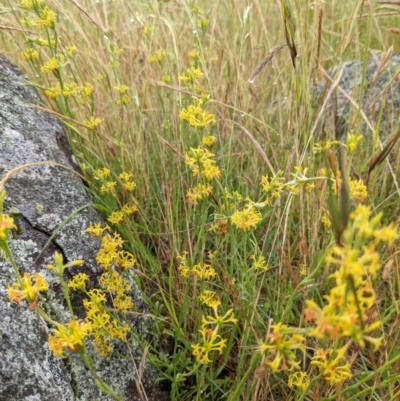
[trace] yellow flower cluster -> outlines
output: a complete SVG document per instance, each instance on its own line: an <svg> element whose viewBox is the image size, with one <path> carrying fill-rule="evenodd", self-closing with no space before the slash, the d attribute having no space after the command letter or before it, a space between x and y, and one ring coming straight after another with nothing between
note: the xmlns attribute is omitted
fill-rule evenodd
<svg viewBox="0 0 400 401"><path fill-rule="evenodd" d="M129 88L125 85L119 85L115 87L115 90L119 93L119 98L117 101L118 104L127 105L130 101L131 99L128 93Z"/></svg>
<svg viewBox="0 0 400 401"><path fill-rule="evenodd" d="M193 67L192 67L187 70L180 76L178 77L180 81L182 81L186 83L188 83L193 86L194 82L198 79L200 79L203 77L203 73L200 69Z"/></svg>
<svg viewBox="0 0 400 401"><path fill-rule="evenodd" d="M323 375L331 384L340 382L351 376L349 363L340 364L339 362L344 359L346 351L352 341L362 348L369 342L377 349L380 345L382 338L374 338L370 334L381 327L381 321L371 321L369 312L376 303L376 294L372 283L381 267L380 258L375 246L381 242L392 244L398 237L397 227L392 224L378 229L381 215L371 217L371 209L363 205L359 205L350 216L350 222L343 235L343 247L335 246L331 248L325 259L328 268L332 266L335 270L331 277L335 279L335 285L325 297L326 304L322 307L312 300L307 300L307 307L304 312L306 321L315 323L315 327L308 334L318 339L327 338L331 340L348 340L347 344L337 350L335 356L329 355L330 351L320 350L312 360L314 365L319 366Z"/></svg>
<svg viewBox="0 0 400 401"><path fill-rule="evenodd" d="M224 315L219 315L218 308L220 304L219 296L211 291L207 291L201 295L200 300L212 309L214 316L209 315L207 316L202 316L202 327L199 331L201 335L201 339L200 343L192 345L192 353L200 364L207 364L212 362L210 355L213 351L217 351L221 355L227 343L227 339L223 339L221 335L218 334L223 326L229 323L236 324L238 319L235 319L233 309L228 310ZM207 328L207 326L211 326L213 328Z"/></svg>
<svg viewBox="0 0 400 401"><path fill-rule="evenodd" d="M132 299L124 293L130 290L130 286L116 271L110 271L103 274L99 280L104 290L98 289L93 289L87 292L88 298L82 302L86 311L86 318L91 326L91 336L94 341L96 351L100 353L103 358L107 357L112 350L112 346L111 339L117 339L124 340L129 330L129 325L120 323L118 319L112 315L106 305L106 294L110 294L113 301L113 305L116 310L123 311L133 308Z"/></svg>
<svg viewBox="0 0 400 401"><path fill-rule="evenodd" d="M204 179L207 181L211 181L214 178L218 178L221 176L221 172L216 163L214 159L215 155L211 153L206 149L199 148L190 148L185 157L185 161L186 163L192 171L194 175Z"/></svg>
<svg viewBox="0 0 400 401"><path fill-rule="evenodd" d="M292 329L281 323L272 326L272 330L270 334L268 334L266 342L260 341L260 347L259 349L262 355L267 357L264 362L265 365L270 367L273 372L286 371L291 371L300 368L300 362L298 359L297 351L305 352L305 337L300 334L294 333Z"/></svg>
<svg viewBox="0 0 400 401"><path fill-rule="evenodd" d="M166 51L163 49L157 50L154 54L150 55L148 59L149 63L161 63L164 59L166 55Z"/></svg>
<svg viewBox="0 0 400 401"><path fill-rule="evenodd" d="M101 124L102 120L99 118L94 116L90 116L89 120L84 121L84 125L88 128L90 129L94 129L99 125Z"/></svg>
<svg viewBox="0 0 400 401"><path fill-rule="evenodd" d="M195 204L202 199L204 199L208 197L212 192L212 187L211 185L207 183L208 184L199 184L196 186L188 190L186 196L189 201Z"/></svg>
<svg viewBox="0 0 400 401"><path fill-rule="evenodd" d="M114 232L112 235L107 232L109 228L108 225L102 228L97 224L90 225L86 231L93 236L101 236L101 247L96 256L96 260L105 270L109 270L114 265L119 267L123 271L134 268L136 262L134 256L129 252L122 250L122 247L124 242L119 234ZM108 233L103 234L104 230Z"/></svg>
<svg viewBox="0 0 400 401"><path fill-rule="evenodd" d="M249 205L241 210L237 210L232 214L231 219L232 224L243 231L248 231L256 227L258 223L262 220L262 216L259 210L255 209L254 205Z"/></svg>
<svg viewBox="0 0 400 401"><path fill-rule="evenodd" d="M185 278L191 276L197 276L201 280L208 280L216 278L216 271L211 265L201 262L192 266L191 267L187 258L187 251L182 254L177 256L179 263L178 269L181 276Z"/></svg>
<svg viewBox="0 0 400 401"><path fill-rule="evenodd" d="M29 273L25 272L20 282L14 283L8 287L7 293L9 298L11 302L16 302L20 307L22 301L25 300L28 302L30 308L35 308L37 305L38 296L40 291L48 291L48 284L46 280L38 273L31 275Z"/></svg>
<svg viewBox="0 0 400 401"><path fill-rule="evenodd" d="M64 349L68 349L74 352L79 352L83 345L85 337L87 337L91 330L91 326L90 323L81 320L77 320L71 319L69 323L65 325L58 324L56 329L54 331L54 335L49 335L49 347L53 354L57 356L65 357Z"/></svg>
<svg viewBox="0 0 400 401"><path fill-rule="evenodd" d="M49 61L45 62L41 68L41 72L48 73L53 73L53 74L57 73L60 67L59 61L54 57L52 57Z"/></svg>
<svg viewBox="0 0 400 401"><path fill-rule="evenodd" d="M195 128L204 128L208 129L210 125L214 124L216 123L215 114L211 113L204 108L210 101L209 96L203 95L199 98L193 98L195 104L189 105L186 109L184 108L180 110L179 116L182 121L188 121L189 125Z"/></svg>
<svg viewBox="0 0 400 401"><path fill-rule="evenodd" d="M289 377L288 384L290 388L294 388L296 387L302 390L305 390L308 386L310 382L309 376L308 376L306 372L293 372Z"/></svg>

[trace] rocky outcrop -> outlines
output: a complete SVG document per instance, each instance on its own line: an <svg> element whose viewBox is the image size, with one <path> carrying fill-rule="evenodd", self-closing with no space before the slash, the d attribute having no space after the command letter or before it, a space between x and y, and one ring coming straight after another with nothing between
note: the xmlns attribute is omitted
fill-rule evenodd
<svg viewBox="0 0 400 401"><path fill-rule="evenodd" d="M70 170L47 164L24 168L10 178L6 183L7 197L5 203L5 212L13 215L18 228L10 242L10 246L21 272L39 273L46 278L50 285L46 300L60 318L67 322L69 317L54 275L44 267L52 262L55 250L62 254L66 262L84 258L84 265L76 269L90 275L93 285L100 270L94 259L99 247L99 241L91 238L84 232L91 222L100 222L100 218L92 207L82 182L73 171L73 159L61 124L51 116L28 105L40 102L37 92L27 85L24 76L5 58L0 55L0 179L15 167L31 162L52 161L67 166ZM9 302L6 291L9 284L16 281L11 265L3 259L0 264L0 401L103 401L112 399L101 392L77 356L73 355L65 359L55 358L49 349L47 342L49 327L34 311ZM159 390L155 382L157 376L154 370L147 365L142 376L138 378L139 365L143 356L139 350L132 354L121 348L117 354L108 359L102 359L93 355L95 368L98 373L111 388L121 390L125 400L168 400L167 394ZM136 289L131 295L137 307L145 312L140 292ZM135 324L140 335L145 335L145 328L139 319ZM147 398L141 398L140 393L145 394Z"/></svg>
<svg viewBox="0 0 400 401"><path fill-rule="evenodd" d="M379 125L380 140L384 141L399 128L400 86L400 55L392 55L388 52L379 56L370 57L365 64L362 60L347 61L335 67L328 72L329 77L325 76L318 86L318 94L326 93L339 75L341 74L336 87L336 98L333 94L326 110L324 121L327 129L332 129L333 125L332 121L336 116L342 125L342 134L347 134L347 130L359 127L356 122L361 122L361 131L372 137L374 129ZM337 108L332 107L336 100ZM361 116L360 109L365 116Z"/></svg>

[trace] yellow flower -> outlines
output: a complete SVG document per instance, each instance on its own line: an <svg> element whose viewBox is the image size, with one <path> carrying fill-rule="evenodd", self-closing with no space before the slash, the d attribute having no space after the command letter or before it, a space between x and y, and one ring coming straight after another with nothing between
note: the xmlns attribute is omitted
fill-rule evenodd
<svg viewBox="0 0 400 401"><path fill-rule="evenodd" d="M98 174L100 178L104 179L110 177L110 170L107 168L102 168L104 169L99 169L97 170L97 174Z"/></svg>
<svg viewBox="0 0 400 401"><path fill-rule="evenodd" d="M46 26L54 29L56 14L51 10L47 7L46 6L40 11L39 15L39 19L37 22L37 26L41 28L45 27Z"/></svg>
<svg viewBox="0 0 400 401"><path fill-rule="evenodd" d="M60 68L58 60L54 57L53 56L50 60L43 64L43 65L41 68L41 72L48 73L57 73L59 68Z"/></svg>
<svg viewBox="0 0 400 401"><path fill-rule="evenodd" d="M133 204L131 205L126 204L122 207L121 211L124 215L129 216L133 215L134 213L138 211L138 207L137 206Z"/></svg>
<svg viewBox="0 0 400 401"><path fill-rule="evenodd" d="M38 273L31 275L25 271L20 283L15 283L8 287L7 293L11 302L16 302L20 307L22 300L25 300L29 303L29 307L36 307L39 291L48 291L48 284L46 280Z"/></svg>
<svg viewBox="0 0 400 401"><path fill-rule="evenodd" d="M75 320L71 319L67 326L58 325L54 332L55 336L51 335L49 337L49 346L52 352L56 355L60 356L64 356L64 348L70 349L71 351L76 352L80 350L83 345L84 338L90 333L91 327L90 323L86 323L81 320Z"/></svg>
<svg viewBox="0 0 400 401"><path fill-rule="evenodd" d="M363 136L362 135L358 135L352 134L349 133L347 137L346 144L348 150L350 154L353 154L355 150L357 145L363 138Z"/></svg>
<svg viewBox="0 0 400 401"><path fill-rule="evenodd" d="M300 390L305 390L308 386L310 382L310 380L306 372L294 372L296 373L292 373L289 377L288 384L290 388L292 388L296 387L302 389Z"/></svg>
<svg viewBox="0 0 400 401"><path fill-rule="evenodd" d="M35 7L42 7L42 5L44 2L44 0L22 0L20 5L21 7L22 8L26 10L31 9L35 9Z"/></svg>
<svg viewBox="0 0 400 401"><path fill-rule="evenodd" d="M119 173L119 178L124 181L127 182L132 178L133 178L133 173L130 173L124 172L120 174Z"/></svg>
<svg viewBox="0 0 400 401"><path fill-rule="evenodd" d="M216 273L214 269L211 265L203 263L199 263L199 264L194 265L191 271L191 274L194 275L198 276L200 280L207 280L212 279L216 277Z"/></svg>
<svg viewBox="0 0 400 401"><path fill-rule="evenodd" d="M88 82L86 82L85 85L80 87L79 89L80 101L82 102L86 101L90 98L92 97L93 91L93 86Z"/></svg>
<svg viewBox="0 0 400 401"><path fill-rule="evenodd" d="M180 81L187 82L193 85L194 81L203 77L203 74L201 70L197 68L193 67L192 67L187 70L180 76L178 77Z"/></svg>
<svg viewBox="0 0 400 401"><path fill-rule="evenodd" d="M16 229L17 227L15 226L13 218L9 216L2 213L3 209L3 204L6 196L6 192L4 189L0 194L0 241L7 241L8 239L8 234L9 234L8 230L12 229Z"/></svg>
<svg viewBox="0 0 400 401"><path fill-rule="evenodd" d="M159 62L160 64L163 60L166 54L165 50L163 49L161 49L157 51L152 55L150 56L149 57L148 59L149 63L154 63Z"/></svg>
<svg viewBox="0 0 400 401"><path fill-rule="evenodd" d="M363 181L361 180L351 180L350 178L349 183L349 187L350 197L357 200L362 203L363 202L364 202L367 196L367 188Z"/></svg>
<svg viewBox="0 0 400 401"><path fill-rule="evenodd" d="M187 192L186 196L189 201L189 202L196 203L200 200L205 198L209 196L211 194L212 190L212 189L211 185L207 184L200 184L195 187L191 189Z"/></svg>
<svg viewBox="0 0 400 401"><path fill-rule="evenodd" d="M134 255L127 251L119 251L117 254L115 263L119 266L122 271L129 270L127 269L132 269L135 265L136 261Z"/></svg>
<svg viewBox="0 0 400 401"><path fill-rule="evenodd" d="M77 50L76 47L77 46L72 45L68 47L67 47L65 51L67 56L70 57L72 57L74 52Z"/></svg>
<svg viewBox="0 0 400 401"><path fill-rule="evenodd" d="M225 324L230 323L236 324L238 319L234 318L234 313L233 309L228 310L225 314L226 315L221 316L217 313L217 309L218 305L213 305L213 309L216 316L217 317L209 316L202 316L202 327L204 327L207 325L212 325L221 326Z"/></svg>
<svg viewBox="0 0 400 401"><path fill-rule="evenodd" d="M255 261L254 262L252 265L253 268L257 270L264 270L264 271L268 270L269 267L267 261L266 263L265 257L261 255L257 256L254 254L249 258Z"/></svg>
<svg viewBox="0 0 400 401"><path fill-rule="evenodd" d="M91 116L90 119L85 121L84 124L87 128L91 129L95 129L100 123L101 125L102 120L100 118L96 118L93 116Z"/></svg>
<svg viewBox="0 0 400 401"><path fill-rule="evenodd" d="M324 212L322 216L321 221L324 225L325 227L330 228L332 223L331 222L331 221L328 215Z"/></svg>
<svg viewBox="0 0 400 401"><path fill-rule="evenodd" d="M60 84L58 84L53 87L51 87L45 90L46 95L51 99L53 99L60 95L61 95L62 91L61 90Z"/></svg>
<svg viewBox="0 0 400 401"><path fill-rule="evenodd" d="M116 187L116 182L112 181L108 181L110 182L107 182L101 186L100 191L102 193L106 193L110 194L114 193L115 185Z"/></svg>
<svg viewBox="0 0 400 401"><path fill-rule="evenodd" d="M267 342L260 341L260 351L263 355L267 356L266 365L270 367L274 373L283 370L291 371L299 368L300 362L297 358L296 351L298 350L304 352L305 350L305 339L303 335L297 334L291 334L290 329L285 324L279 323L272 326L272 330L267 338Z"/></svg>
<svg viewBox="0 0 400 401"><path fill-rule="evenodd" d="M110 228L106 225L103 227L101 227L101 223L91 223L90 225L85 231L91 235L92 237L97 236L95 237L100 237L105 230L109 229Z"/></svg>
<svg viewBox="0 0 400 401"><path fill-rule="evenodd" d="M111 213L107 220L112 224L117 225L121 224L123 222L124 218L124 214L120 211L116 211L112 213Z"/></svg>
<svg viewBox="0 0 400 401"><path fill-rule="evenodd" d="M258 223L262 220L262 216L260 212L252 207L248 207L239 211L235 211L231 217L232 224L236 226L237 228L242 230L246 232L256 227Z"/></svg>
<svg viewBox="0 0 400 401"><path fill-rule="evenodd" d="M273 177L269 177L268 175L263 176L262 178L261 185L264 192L266 192L267 196L274 198L278 198L280 197L285 185L283 182L284 182L283 172L282 171L278 171Z"/></svg>
<svg viewBox="0 0 400 401"><path fill-rule="evenodd" d="M132 181L127 181L123 183L122 182L122 186L126 191L131 192L136 188L136 183Z"/></svg>
<svg viewBox="0 0 400 401"><path fill-rule="evenodd" d="M113 300L113 306L119 311L125 311L133 308L133 303L131 297L125 294L118 293L116 297ZM119 332L117 338L123 333ZM125 334L122 335L123 339L125 335Z"/></svg>
<svg viewBox="0 0 400 401"><path fill-rule="evenodd" d="M128 86L124 85L119 85L115 87L115 89L118 93L122 95L126 93L128 90L129 89Z"/></svg>
<svg viewBox="0 0 400 401"><path fill-rule="evenodd" d="M196 358L197 361L202 364L207 364L213 361L208 357L212 351L216 351L222 354L223 349L226 347L227 339L222 339L222 337L217 334L217 330L203 328L199 331L202 337L202 342L194 345L192 345L192 353Z"/></svg>
<svg viewBox="0 0 400 401"><path fill-rule="evenodd" d="M26 60L30 60L37 59L39 58L39 54L37 50L33 48L28 48L25 52L21 53L22 57Z"/></svg>
<svg viewBox="0 0 400 401"><path fill-rule="evenodd" d="M203 137L202 140L203 145L208 146L206 147L211 147L215 144L216 140L217 140L215 136L211 135L207 135Z"/></svg>
<svg viewBox="0 0 400 401"><path fill-rule="evenodd" d="M69 84L64 84L63 88L62 93L65 98L68 98L77 94L78 90L78 86L76 83L73 83Z"/></svg>
<svg viewBox="0 0 400 401"><path fill-rule="evenodd" d="M207 149L203 149L199 147L198 149L190 148L185 157L185 161L195 176L203 177L208 181L221 176L221 172L216 163L214 159L214 154L210 153Z"/></svg>
<svg viewBox="0 0 400 401"><path fill-rule="evenodd" d="M191 105L186 109L184 108L180 110L179 117L181 120L186 121L192 126L196 128L201 127L208 128L208 125L216 123L215 115L206 110L203 109L199 106Z"/></svg>
<svg viewBox="0 0 400 401"><path fill-rule="evenodd" d="M89 276L87 274L83 273L77 273L68 283L68 287L74 289L74 290L78 290L85 291L85 282L89 280Z"/></svg>
<svg viewBox="0 0 400 401"><path fill-rule="evenodd" d="M351 368L350 363L344 363L345 356L348 346L344 346L338 350L324 350L320 348L316 350L316 353L312 359L311 364L318 367L321 373L323 378L328 381L330 385L338 384L342 382L347 379L352 377Z"/></svg>
<svg viewBox="0 0 400 401"><path fill-rule="evenodd" d="M215 292L211 291L204 291L199 297L201 303L209 307L216 308L221 304L220 297Z"/></svg>
<svg viewBox="0 0 400 401"><path fill-rule="evenodd" d="M188 264L187 255L188 253L186 252L181 253L183 254L178 254L176 258L177 259L179 260L179 264L178 269L182 278L184 278L189 277L191 269L190 268Z"/></svg>

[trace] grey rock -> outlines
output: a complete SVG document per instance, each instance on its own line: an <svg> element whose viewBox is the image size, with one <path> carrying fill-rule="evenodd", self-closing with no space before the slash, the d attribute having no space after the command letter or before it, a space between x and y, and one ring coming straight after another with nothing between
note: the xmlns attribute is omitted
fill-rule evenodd
<svg viewBox="0 0 400 401"><path fill-rule="evenodd" d="M54 161L70 168L64 169L48 164L22 169L6 182L7 197L5 203L5 212L12 213L19 230L10 241L10 246L22 274L39 272L48 280L50 287L45 304L49 303L59 318L65 322L70 319L54 275L45 266L53 261L54 250L63 254L65 262L84 258L85 264L74 271L84 272L91 277L91 284L95 284L100 268L95 262L95 256L99 248L99 241L88 236L85 232L90 223L102 221L85 193L83 182L73 173L73 159L61 124L51 116L28 105L41 103L37 92L26 84L28 80L4 57L0 55L0 179L14 168L26 163L42 161ZM6 291L8 285L16 281L11 265L3 259L0 263L0 401L107 401L112 399L100 391L76 354L65 359L55 358L48 348L47 340L50 327L33 311L9 302ZM131 354L121 347L110 359L102 359L92 353L96 371L111 388L121 390L125 400L141 400L135 381L138 375L136 370L143 356L139 349ZM140 384L147 400L168 400L167 394L159 389L156 383L157 373L147 363ZM138 289L133 286L132 297L142 313L147 312ZM147 336L146 327L141 320L131 321L140 336ZM64 226L51 238L62 222ZM45 251L41 252L48 241Z"/></svg>
<svg viewBox="0 0 400 401"><path fill-rule="evenodd" d="M358 128L357 123L361 121L362 132L372 137L373 133L361 117L358 110L340 90L341 89L354 100L357 105L361 105L361 109L374 129L379 125L380 140L384 141L399 128L400 86L400 55L393 55L389 58L386 68L382 68L382 55L369 58L365 66L362 60L347 61L329 70L329 75L334 81L341 70L342 72L336 91L337 110L333 107L335 96L330 99L324 121L325 127L331 130L333 126L332 120L337 116L341 124L345 123L342 134L346 134L348 130ZM318 94L326 93L332 83L326 77L318 84Z"/></svg>

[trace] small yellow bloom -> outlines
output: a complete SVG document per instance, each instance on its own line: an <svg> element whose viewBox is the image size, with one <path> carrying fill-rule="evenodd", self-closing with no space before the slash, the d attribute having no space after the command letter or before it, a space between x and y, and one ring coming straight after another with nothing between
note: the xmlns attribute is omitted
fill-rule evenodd
<svg viewBox="0 0 400 401"><path fill-rule="evenodd" d="M253 268L257 270L264 270L264 271L268 270L269 267L267 261L266 263L265 257L261 255L257 256L258 255L253 254L250 259L251 259L255 262L252 265Z"/></svg>
<svg viewBox="0 0 400 401"><path fill-rule="evenodd" d="M160 63L164 60L166 53L164 49L162 49L157 51L152 55L150 55L148 59L149 63L156 63L156 62Z"/></svg>
<svg viewBox="0 0 400 401"><path fill-rule="evenodd" d="M195 203L195 204L202 199L206 198L211 194L212 190L212 189L211 185L207 184L200 184L195 187L191 189L189 189L186 195L186 197L189 201L190 202Z"/></svg>
<svg viewBox="0 0 400 401"><path fill-rule="evenodd" d="M37 22L37 26L41 28L46 27L54 28L56 18L56 14L51 10L47 7L46 6L40 11L39 15L39 19Z"/></svg>
<svg viewBox="0 0 400 401"><path fill-rule="evenodd" d="M17 227L15 226L13 218L7 215L2 214L1 208L0 210L0 241L6 241L8 238L9 230L12 229L16 229ZM6 193L4 190L0 196L0 203L2 209L2 207L4 198L5 198Z"/></svg>
<svg viewBox="0 0 400 401"><path fill-rule="evenodd" d="M89 280L89 276L87 274L83 273L77 273L68 283L68 287L73 289L74 290L78 290L85 291L85 282Z"/></svg>
<svg viewBox="0 0 400 401"><path fill-rule="evenodd" d="M207 135L203 137L202 140L203 145L207 146L208 147L212 147L216 142L216 137L212 135Z"/></svg>
<svg viewBox="0 0 400 401"><path fill-rule="evenodd" d="M93 237L100 237L105 230L109 229L109 228L106 224L103 228L101 225L101 223L91 223L90 225L85 231L91 235Z"/></svg>
<svg viewBox="0 0 400 401"><path fill-rule="evenodd" d="M122 186L126 191L131 192L135 189L137 185L136 184L135 182L131 181L127 181L123 183L122 182Z"/></svg>
<svg viewBox="0 0 400 401"><path fill-rule="evenodd" d="M107 220L112 224L116 225L120 225L123 222L124 218L124 214L120 211L116 211L112 213L111 213Z"/></svg>
<svg viewBox="0 0 400 401"><path fill-rule="evenodd" d="M201 303L209 307L216 308L221 304L220 297L215 292L211 291L204 291L199 297Z"/></svg>
<svg viewBox="0 0 400 401"><path fill-rule="evenodd" d="M324 350L320 348L316 350L316 353L312 359L311 364L317 366L321 373L323 378L328 381L330 385L338 384L342 382L347 379L352 377L351 368L350 363L344 363L345 356L348 346L344 346L338 350Z"/></svg>
<svg viewBox="0 0 400 401"><path fill-rule="evenodd" d="M294 372L296 373L292 373L289 377L288 384L290 388L292 388L296 387L302 389L300 390L305 390L308 386L310 382L310 380L306 372Z"/></svg>
<svg viewBox="0 0 400 401"><path fill-rule="evenodd" d="M91 328L90 324L81 320L75 320L71 319L67 326L58 325L54 332L55 336L51 335L49 337L49 346L52 352L56 355L64 357L64 348L69 349L74 352L79 351L83 345L84 338L90 333Z"/></svg>
<svg viewBox="0 0 400 401"><path fill-rule="evenodd" d="M73 83L69 84L64 84L63 88L62 93L65 98L68 98L77 94L78 90L78 86L76 83Z"/></svg>
<svg viewBox="0 0 400 401"><path fill-rule="evenodd" d="M220 178L221 172L216 163L214 159L215 155L211 153L206 149L204 149L200 148L190 148L185 157L185 161L195 176L204 177L207 181L211 181L214 178Z"/></svg>
<svg viewBox="0 0 400 401"><path fill-rule="evenodd" d="M350 154L353 154L355 150L357 145L363 138L363 136L350 133L349 133L346 141L346 145L348 150Z"/></svg>
<svg viewBox="0 0 400 401"><path fill-rule="evenodd" d="M31 275L25 271L20 283L15 283L8 287L7 293L11 302L16 302L21 307L21 302L25 299L29 303L29 307L36 307L39 291L48 291L48 284L46 280L38 273Z"/></svg>
<svg viewBox="0 0 400 401"><path fill-rule="evenodd" d="M179 264L178 269L182 278L184 278L189 277L191 269L189 266L187 258L187 252L183 252L182 254L178 254L176 258L177 259L179 260Z"/></svg>
<svg viewBox="0 0 400 401"><path fill-rule="evenodd" d="M291 371L299 368L300 362L297 357L297 351L305 352L305 339L303 335L297 334L292 334L288 326L281 323L272 326L272 330L267 338L267 342L260 341L260 351L263 355L268 356L266 365L270 366L273 372L277 372L283 370Z"/></svg>
<svg viewBox="0 0 400 401"><path fill-rule="evenodd" d="M220 316L217 312L217 306L219 305L214 305L213 308L216 317L210 316L202 316L202 327L204 327L207 325L211 325L222 326L225 324L229 323L236 324L238 320L234 317L234 313L233 309L228 310L225 314L226 315Z"/></svg>
<svg viewBox="0 0 400 401"><path fill-rule="evenodd" d="M101 119L97 117L91 116L90 119L85 121L84 124L87 128L91 129L95 129L100 123L101 125L102 120Z"/></svg>
<svg viewBox="0 0 400 401"><path fill-rule="evenodd" d="M104 169L99 169L97 170L97 174L98 174L100 178L104 179L110 177L110 173L111 174L109 169L107 168L102 168Z"/></svg>
<svg viewBox="0 0 400 401"><path fill-rule="evenodd" d="M61 88L59 83L53 87L51 87L45 90L46 95L51 99L55 99L58 96L62 94Z"/></svg>
<svg viewBox="0 0 400 401"><path fill-rule="evenodd" d="M41 72L48 73L54 73L58 72L59 67L60 68L58 60L54 57L53 56L50 60L43 64L43 65L41 68Z"/></svg>
<svg viewBox="0 0 400 401"><path fill-rule="evenodd" d="M258 223L262 220L262 216L259 211L251 207L252 208L247 208L240 210L235 211L231 217L232 224L236 226L237 228L242 230L246 232L256 227Z"/></svg>
<svg viewBox="0 0 400 401"><path fill-rule="evenodd" d="M110 194L114 193L115 187L116 186L116 182L112 181L109 181L107 182L101 186L100 191L102 193L106 193Z"/></svg>
<svg viewBox="0 0 400 401"><path fill-rule="evenodd" d="M133 204L131 205L126 204L122 207L121 211L124 215L129 216L133 215L134 213L138 211L138 207L137 206Z"/></svg>
<svg viewBox="0 0 400 401"><path fill-rule="evenodd" d="M67 47L65 51L67 56L70 57L72 57L74 52L77 50L76 46L72 45L68 47Z"/></svg>
<svg viewBox="0 0 400 401"><path fill-rule="evenodd" d="M187 82L193 85L194 81L203 77L203 74L201 70L197 68L193 67L192 67L187 70L180 76L178 77L180 81Z"/></svg>
<svg viewBox="0 0 400 401"><path fill-rule="evenodd" d="M37 59L39 58L39 54L37 50L33 48L28 48L25 52L21 53L22 57L26 60L30 60Z"/></svg>
<svg viewBox="0 0 400 401"><path fill-rule="evenodd" d="M136 262L134 255L127 251L118 251L115 263L119 266L122 271L125 271L134 267Z"/></svg>
<svg viewBox="0 0 400 401"><path fill-rule="evenodd" d="M222 354L223 349L226 347L227 339L222 339L222 337L217 334L217 330L213 330L204 328L199 331L202 337L202 342L194 345L192 345L192 353L196 358L197 361L202 364L207 364L213 361L209 358L211 351L216 351Z"/></svg>
<svg viewBox="0 0 400 401"><path fill-rule="evenodd" d="M212 279L216 277L216 273L214 268L211 265L203 263L199 263L199 264L194 265L191 271L191 274L194 275L198 276L200 280L207 280Z"/></svg>

